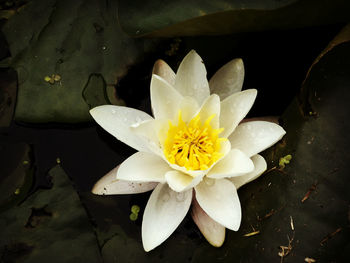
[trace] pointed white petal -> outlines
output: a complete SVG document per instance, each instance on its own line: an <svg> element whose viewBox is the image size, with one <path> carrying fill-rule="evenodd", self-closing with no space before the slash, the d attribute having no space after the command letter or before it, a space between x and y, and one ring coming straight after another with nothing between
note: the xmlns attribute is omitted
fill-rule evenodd
<svg viewBox="0 0 350 263"><path fill-rule="evenodd" d="M154 182L147 182L143 183L137 182L133 182L121 180L116 180L116 176L119 166L118 166L112 170L104 176L98 181L97 181L92 190L92 193L99 195L105 195L128 194L133 194L146 192L152 190L156 187L158 183Z"/></svg>
<svg viewBox="0 0 350 263"><path fill-rule="evenodd" d="M200 117L202 124L210 117L215 113L215 117L210 121L211 126L215 129L219 128L220 108L220 99L218 95L214 94L213 94L207 98L199 111ZM220 137L222 137L221 134Z"/></svg>
<svg viewBox="0 0 350 263"><path fill-rule="evenodd" d="M218 247L222 246L223 243L225 239L225 227L221 225L208 216L198 203L194 197L192 203L191 215L194 221L203 235L209 243L213 246Z"/></svg>
<svg viewBox="0 0 350 263"><path fill-rule="evenodd" d="M160 59L155 62L152 73L161 77L165 80L171 85L174 86L175 84L175 74L174 72L168 64L164 61Z"/></svg>
<svg viewBox="0 0 350 263"><path fill-rule="evenodd" d="M250 122L245 122L237 126L233 133L230 135L229 139L231 143L231 147L239 149L243 152L250 157L268 148L274 144L282 138L286 132L282 127L274 123L262 121L254 121Z"/></svg>
<svg viewBox="0 0 350 263"><path fill-rule="evenodd" d="M235 93L225 99L221 103L220 125L224 130L221 135L224 137L228 137L234 130L237 126L250 110L255 100L257 94L257 90L253 89L249 89L244 91Z"/></svg>
<svg viewBox="0 0 350 263"><path fill-rule="evenodd" d="M204 211L214 220L220 224L232 230L237 231L239 228L241 220L241 208L239 199L237 193L236 189L233 183L226 179L217 179L217 180L208 178L203 180L200 184L195 187L196 194L196 198L199 204Z"/></svg>
<svg viewBox="0 0 350 263"><path fill-rule="evenodd" d="M234 93L241 91L243 85L244 75L244 67L242 59L234 59L226 64L217 71L210 80L209 83L211 93L218 94L222 100Z"/></svg>
<svg viewBox="0 0 350 263"><path fill-rule="evenodd" d="M237 149L233 149L222 159L208 172L207 177L219 179L219 178L239 176L254 171L254 165L251 159L247 156L241 151Z"/></svg>
<svg viewBox="0 0 350 263"><path fill-rule="evenodd" d="M199 183L200 183L204 176L204 174L203 174L199 176L193 177L187 174L185 174L179 171L173 170L172 171L168 171L165 175L166 180L168 184L171 189L177 192L181 192L189 189L194 187L195 186Z"/></svg>
<svg viewBox="0 0 350 263"><path fill-rule="evenodd" d="M152 153L142 152L137 152L124 161L121 165L117 173L117 179L130 181L143 182L159 182L164 183L166 180L165 175L169 170L173 170L169 166L163 159L156 155Z"/></svg>
<svg viewBox="0 0 350 263"><path fill-rule="evenodd" d="M182 99L182 95L174 88L163 79L156 75L152 75L150 94L151 92L151 101L153 113L155 119L173 119L177 116L179 108L179 103Z"/></svg>
<svg viewBox="0 0 350 263"><path fill-rule="evenodd" d="M142 121L152 119L152 117L146 113L135 109L121 106L107 105L102 105L94 108L90 110L90 113L97 123L104 129L119 140L139 151L151 152L150 151L145 140L146 139L141 138L130 131L130 126L135 125L142 122Z"/></svg>
<svg viewBox="0 0 350 263"><path fill-rule="evenodd" d="M142 224L142 238L144 250L149 251L155 248L167 239L175 230L184 218L190 206L192 198L192 189L190 190L179 193L172 190L165 184L159 184L152 193L149 199L144 212Z"/></svg>
<svg viewBox="0 0 350 263"><path fill-rule="evenodd" d="M254 164L255 170L247 174L241 176L229 178L230 181L233 182L237 189L244 185L245 184L250 182L254 180L260 176L267 168L267 166L266 162L262 156L258 154L251 157L251 158Z"/></svg>
<svg viewBox="0 0 350 263"><path fill-rule="evenodd" d="M191 50L182 61L180 65L176 74L175 83L175 88L184 96L189 96L195 98L201 106L204 101L210 94L208 81L206 75L207 73L203 62L200 56L193 50Z"/></svg>

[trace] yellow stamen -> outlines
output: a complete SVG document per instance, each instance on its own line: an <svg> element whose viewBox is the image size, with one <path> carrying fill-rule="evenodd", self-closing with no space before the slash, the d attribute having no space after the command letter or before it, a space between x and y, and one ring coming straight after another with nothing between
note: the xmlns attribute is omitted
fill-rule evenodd
<svg viewBox="0 0 350 263"><path fill-rule="evenodd" d="M169 162L184 167L188 170L206 170L215 162L222 157L223 153L219 152L221 147L221 142L226 138L219 138L219 134L223 131L223 128L219 129L213 129L210 124L210 123L215 116L214 114L207 118L203 124L201 122L199 113L187 124L182 120L181 111L179 111L178 124L177 126L173 125L169 120L169 128L164 145L164 153Z"/></svg>

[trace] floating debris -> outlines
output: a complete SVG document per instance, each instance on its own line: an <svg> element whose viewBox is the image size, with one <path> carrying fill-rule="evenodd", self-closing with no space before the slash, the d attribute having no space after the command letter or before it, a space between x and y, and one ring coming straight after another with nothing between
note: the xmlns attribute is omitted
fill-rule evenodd
<svg viewBox="0 0 350 263"><path fill-rule="evenodd" d="M322 247L324 243L328 241L328 240L334 236L342 230L341 226L340 228L337 229L333 232L329 234L324 238L322 240L320 243L320 244Z"/></svg>
<svg viewBox="0 0 350 263"><path fill-rule="evenodd" d="M281 169L285 168L286 164L289 164L291 159L292 159L292 155L289 154L279 159L279 168Z"/></svg>
<svg viewBox="0 0 350 263"><path fill-rule="evenodd" d="M129 217L131 221L136 221L138 217L138 213L140 212L140 207L137 205L133 205L131 208L131 213Z"/></svg>
<svg viewBox="0 0 350 263"><path fill-rule="evenodd" d="M307 193L305 195L301 201L302 203L306 201L309 197L312 192L316 190L317 183L314 183L309 189Z"/></svg>
<svg viewBox="0 0 350 263"><path fill-rule="evenodd" d="M307 257L303 260L308 263L312 263L316 262L316 260L312 258Z"/></svg>
<svg viewBox="0 0 350 263"><path fill-rule="evenodd" d="M135 214L138 214L140 210L140 207L137 205L133 205L131 208L131 212Z"/></svg>
<svg viewBox="0 0 350 263"><path fill-rule="evenodd" d="M290 225L293 232L295 230L294 225L293 219L291 215L290 218Z"/></svg>
<svg viewBox="0 0 350 263"><path fill-rule="evenodd" d="M251 232L244 235L246 237L254 236L260 233L259 229L258 231Z"/></svg>
<svg viewBox="0 0 350 263"><path fill-rule="evenodd" d="M278 251L278 256L282 257L280 262L282 263L284 258L285 257L290 253L293 247L292 248L292 243L294 239L294 233L292 238L291 240L287 234L288 242L288 246L280 246L281 251L279 253Z"/></svg>
<svg viewBox="0 0 350 263"><path fill-rule="evenodd" d="M51 83L49 84L54 84L55 82L59 82L61 80L61 76L57 74L52 74L50 78L50 76L45 76L44 79L45 81Z"/></svg>
<svg viewBox="0 0 350 263"><path fill-rule="evenodd" d="M131 213L129 217L131 221L136 221L138 217L138 214L132 213Z"/></svg>

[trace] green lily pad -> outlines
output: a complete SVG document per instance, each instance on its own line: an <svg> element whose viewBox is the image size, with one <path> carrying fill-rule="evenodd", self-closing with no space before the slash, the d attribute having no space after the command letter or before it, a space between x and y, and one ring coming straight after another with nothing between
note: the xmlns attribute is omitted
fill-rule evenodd
<svg viewBox="0 0 350 263"><path fill-rule="evenodd" d="M175 1L167 1L155 0L153 1L120 1L119 15L122 28L132 36L142 36L146 34L149 36L178 36L211 35L229 34L238 32L257 31L277 29L296 28L304 26L318 25L348 21L348 14L350 10L350 6L348 2L344 0L331 0L323 1L321 5L318 0L301 1L295 0L275 1L271 0L255 1L240 0L204 1L187 0Z"/></svg>
<svg viewBox="0 0 350 263"><path fill-rule="evenodd" d="M96 238L86 212L80 202L79 198L66 174L60 166L56 166L48 172L53 181L53 185L52 189L39 190L18 206L7 210L0 215L0 226L1 230L0 241L0 245L1 261L6 262L75 262L79 261L86 262L102 262L98 245Z"/></svg>
<svg viewBox="0 0 350 263"><path fill-rule="evenodd" d="M110 100L103 96L91 104L91 98L97 94L106 93L106 87L85 88L91 74L100 74L108 85L115 85L119 79L127 72L129 66L144 59L144 54L151 51L154 47L156 42L152 40L133 39L124 34L120 29L117 18L117 3L84 0L72 1L41 0L27 3L16 15L12 16L4 26L3 31L10 47L11 55L10 65L18 72L18 97L15 114L15 120L25 122L82 122L92 120L88 112L91 105L108 104ZM53 75L61 76L59 80L50 82L49 78ZM122 101L117 99L117 103Z"/></svg>

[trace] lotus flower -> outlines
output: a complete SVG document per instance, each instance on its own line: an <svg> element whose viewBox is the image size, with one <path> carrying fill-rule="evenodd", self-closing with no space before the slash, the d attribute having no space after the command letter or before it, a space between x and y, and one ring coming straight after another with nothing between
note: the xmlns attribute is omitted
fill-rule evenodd
<svg viewBox="0 0 350 263"><path fill-rule="evenodd" d="M243 63L241 59L233 60L221 68L207 83L206 70L201 57L193 49L182 61L176 73L163 61L159 60L154 66L150 89L153 117L144 112L129 107L106 105L93 108L90 112L98 124L115 137L138 151L97 182L92 192L96 194L123 194L138 193L153 190L144 211L142 225L142 240L145 251L150 251L166 240L175 230L184 218L191 207L192 218L208 241L214 246L221 247L225 238L225 228L238 231L241 221L241 208L237 190L241 186L255 179L265 171L267 166L265 160L259 153L279 141L285 133L284 129L275 123L263 121L242 121L254 103L257 93L255 89L241 91L244 75Z"/></svg>

